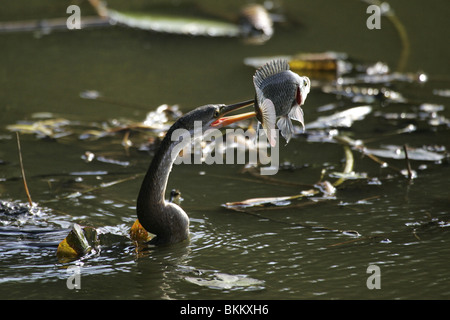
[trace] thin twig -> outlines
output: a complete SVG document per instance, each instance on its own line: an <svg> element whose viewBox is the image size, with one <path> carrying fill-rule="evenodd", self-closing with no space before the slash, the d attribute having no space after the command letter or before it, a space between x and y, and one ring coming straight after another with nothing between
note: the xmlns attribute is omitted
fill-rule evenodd
<svg viewBox="0 0 450 320"><path fill-rule="evenodd" d="M20 140L18 131L17 133L16 131L16 136L18 148L19 160L20 165L21 169L22 176L24 187L28 200L30 206L32 206L33 203L31 197L27 184L23 163L21 148Z"/></svg>
<svg viewBox="0 0 450 320"><path fill-rule="evenodd" d="M410 180L414 177L413 176L409 159L408 157L407 146L408 145L404 144L403 147L404 150L406 163L408 175L408 179Z"/></svg>

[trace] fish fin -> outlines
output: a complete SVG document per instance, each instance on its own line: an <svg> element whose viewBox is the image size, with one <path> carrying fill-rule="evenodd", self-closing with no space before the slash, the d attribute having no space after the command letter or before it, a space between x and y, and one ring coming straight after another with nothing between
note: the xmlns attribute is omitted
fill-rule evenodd
<svg viewBox="0 0 450 320"><path fill-rule="evenodd" d="M303 130L303 131L305 130L304 119L304 115L303 111L301 107L297 105L298 106L293 107L289 113L289 118L300 122L302 124Z"/></svg>
<svg viewBox="0 0 450 320"><path fill-rule="evenodd" d="M262 102L264 99L264 94L261 89L257 86L255 86L256 96L255 100L256 99L258 103L258 105L262 104Z"/></svg>
<svg viewBox="0 0 450 320"><path fill-rule="evenodd" d="M272 60L264 65L256 71L255 75L253 76L253 80L255 87L260 87L263 81L267 78L280 72L289 70L289 64L287 60L283 60L280 59L276 60Z"/></svg>
<svg viewBox="0 0 450 320"><path fill-rule="evenodd" d="M265 132L271 146L274 147L276 144L275 138L272 130L275 130L276 115L274 103L269 99L265 99L260 106L262 115L262 126Z"/></svg>
<svg viewBox="0 0 450 320"><path fill-rule="evenodd" d="M288 116L283 116L278 120L277 125L281 132L281 133L286 140L286 142L287 144L290 140L292 136L292 133L294 129L291 121Z"/></svg>
<svg viewBox="0 0 450 320"><path fill-rule="evenodd" d="M256 134L254 138L254 143L256 147L258 140L260 132L260 131L262 128L262 126L260 122L258 122L256 128Z"/></svg>

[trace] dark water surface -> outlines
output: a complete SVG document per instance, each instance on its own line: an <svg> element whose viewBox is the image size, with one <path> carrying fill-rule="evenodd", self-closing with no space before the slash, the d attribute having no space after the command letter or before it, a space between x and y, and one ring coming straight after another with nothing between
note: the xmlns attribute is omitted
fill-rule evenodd
<svg viewBox="0 0 450 320"><path fill-rule="evenodd" d="M138 255L127 234L135 219L135 199L151 156L133 146L127 150L121 144L122 134L95 140L80 140L78 133L68 134L69 129L117 121L142 121L148 112L163 104L177 104L183 112L208 103L231 103L253 98L252 69L242 62L248 57L331 51L341 52L366 63L382 61L395 71L404 48L393 25L383 17L380 30L366 29L367 3L356 1L295 1L273 2L283 7L290 23L275 26L275 36L262 46L248 45L237 39L163 35L119 27L54 32L44 35L29 33L0 33L0 200L25 205L15 134L6 126L43 117L64 118L68 123L56 139L42 138L35 134L21 134L22 154L32 199L39 205L31 213L0 215L0 299L73 299L420 299L450 299L450 279L448 263L450 256L449 168L448 164L449 134L450 46L448 42L450 6L447 1L433 1L433 8L420 1L392 1L391 5L407 31L410 46L404 72L428 74L427 83L405 82L389 84L390 88L407 96L408 102L384 104L379 101L356 103L345 97L325 93L318 87L312 88L304 107L306 124L320 117L360 105L371 105L372 111L365 119L342 131L354 139L376 138L366 146L376 149L386 145L407 146L434 152L444 157L439 161L410 160L418 177L410 181L396 171L385 168L354 150L354 170L366 178L347 180L341 185L334 198L318 202L303 199L284 209L256 211L252 214L224 209L221 204L252 198L294 195L310 188L273 182L242 172L244 165L175 165L168 187L180 189L184 200L182 206L191 218L191 237L188 243L150 249ZM299 135L280 148L280 161L290 164L271 179L313 185L320 179L322 169L326 169L325 180L336 181L331 172L341 172L345 161L344 147L336 143L318 142L309 135ZM99 228L105 238L99 254L69 263L59 263L55 256L56 248L74 222ZM16 1L2 6L1 21L67 17L65 4L56 5L51 1L32 2ZM151 10L164 2L126 2L110 1L110 6L124 10ZM207 1L196 1L206 12L233 13L239 8L240 1L229 1L219 7ZM379 267L381 288L370 290L367 285L369 265ZM81 289L68 290L67 281L73 266L78 267ZM80 92L97 89L108 101L81 100ZM406 169L405 159L381 158L399 169ZM388 134L412 124L417 129L409 134ZM87 150L97 155L91 163L85 160ZM81 14L94 14L85 3ZM181 0L181 9L174 4L175 11L191 6ZM433 110L428 112L423 103L433 104ZM101 183L121 182L107 188Z"/></svg>

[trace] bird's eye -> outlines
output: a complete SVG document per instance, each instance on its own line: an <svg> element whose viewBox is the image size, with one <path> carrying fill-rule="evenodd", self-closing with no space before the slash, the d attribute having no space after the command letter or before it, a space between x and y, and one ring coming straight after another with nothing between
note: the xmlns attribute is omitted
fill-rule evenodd
<svg viewBox="0 0 450 320"><path fill-rule="evenodd" d="M220 116L220 110L218 109L217 108L214 112L214 117L217 118Z"/></svg>

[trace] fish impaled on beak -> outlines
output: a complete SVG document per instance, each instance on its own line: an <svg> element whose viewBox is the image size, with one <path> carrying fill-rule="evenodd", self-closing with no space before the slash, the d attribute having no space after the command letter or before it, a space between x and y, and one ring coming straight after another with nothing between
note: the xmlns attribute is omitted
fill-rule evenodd
<svg viewBox="0 0 450 320"><path fill-rule="evenodd" d="M308 77L299 75L291 71L287 60L272 60L257 70L253 78L254 85L256 93L255 102L255 110L257 118L265 132L271 146L275 146L276 142L272 132L275 128L275 122L280 131L288 143L295 129L290 119L298 121L304 126L303 111L300 105L303 105L310 90L310 81Z"/></svg>
<svg viewBox="0 0 450 320"><path fill-rule="evenodd" d="M221 107L219 112L218 119L211 123L211 127L220 128L231 124L235 122L247 119L256 116L256 112L249 112L241 114L226 116L225 115L235 111L254 104L254 99L245 101L229 105L225 105Z"/></svg>

